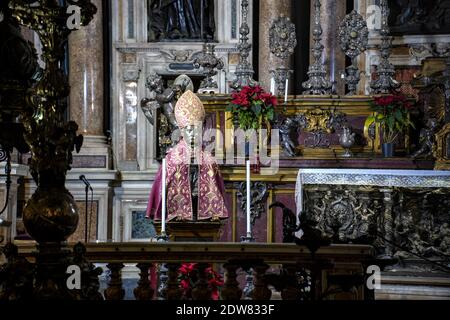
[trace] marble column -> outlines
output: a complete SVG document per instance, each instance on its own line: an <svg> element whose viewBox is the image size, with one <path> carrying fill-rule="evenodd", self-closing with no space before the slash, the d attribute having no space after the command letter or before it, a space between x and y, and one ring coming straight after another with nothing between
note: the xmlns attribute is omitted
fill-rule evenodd
<svg viewBox="0 0 450 320"><path fill-rule="evenodd" d="M327 73L329 74L331 82L337 81L335 86L337 94L341 95L345 94L345 84L341 77L341 72L345 72L345 55L340 48L338 41L338 31L341 21L345 18L346 12L346 1L340 0L320 0L321 4L321 25L323 30L322 39L322 43L324 46L323 62L326 66ZM314 0L311 0L311 20L313 23L314 11ZM313 63L313 57L311 52L310 57L310 63ZM311 34L314 26L311 22Z"/></svg>
<svg viewBox="0 0 450 320"><path fill-rule="evenodd" d="M272 54L269 47L269 31L274 21L283 16L291 18L292 8L292 0L260 0L259 23L259 83L265 90L270 91L270 83L271 77L270 70L274 70L277 68L284 67L289 69L293 69L293 57L287 60L281 59ZM292 92L293 85L290 85L290 92ZM290 83L292 83L292 76L290 79ZM280 95L285 94L280 92Z"/></svg>
<svg viewBox="0 0 450 320"><path fill-rule="evenodd" d="M97 12L93 20L89 25L71 33L69 40L69 81L71 89L70 96L70 118L79 124L79 131L84 137L84 143L82 152L74 157L74 166L77 167L103 168L107 169L109 161L107 144L107 140L104 134L104 79L103 74L104 70L103 43L103 23L102 0L90 0L97 8Z"/></svg>

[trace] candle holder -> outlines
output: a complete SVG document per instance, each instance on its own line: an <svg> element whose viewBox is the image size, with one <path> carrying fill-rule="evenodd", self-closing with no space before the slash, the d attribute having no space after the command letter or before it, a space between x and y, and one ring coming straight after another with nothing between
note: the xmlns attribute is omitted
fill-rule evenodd
<svg viewBox="0 0 450 320"><path fill-rule="evenodd" d="M247 234L247 236L242 236L241 239L241 243L252 243L256 242L256 239L252 236L251 232L250 234Z"/></svg>
<svg viewBox="0 0 450 320"><path fill-rule="evenodd" d="M169 242L170 238L167 234L168 233L163 232L165 233L162 233L158 236L156 238L158 243L159 242Z"/></svg>
<svg viewBox="0 0 450 320"><path fill-rule="evenodd" d="M286 82L294 72L295 71L282 67L280 68L275 69L277 70L270 70L270 75L274 78L276 86L277 91L274 92L276 96L280 95L280 91L283 95L285 94L286 86Z"/></svg>
<svg viewBox="0 0 450 320"><path fill-rule="evenodd" d="M314 16L313 39L314 43L311 50L313 54L314 59L314 63L309 66L308 77L310 78L305 82L303 84L303 88L305 89L304 94L311 95L328 95L332 94L332 88L333 86L330 80L328 80L328 76L326 71L325 66L322 60L323 55L324 47L322 43L322 38L323 30L321 26L321 15L320 11L321 5L320 0L314 0Z"/></svg>
<svg viewBox="0 0 450 320"><path fill-rule="evenodd" d="M382 26L380 31L381 39L381 43L380 48L381 59L377 73L379 78L372 80L370 85L373 94L389 94L393 90L400 88L400 83L394 79L395 73L395 69L394 64L390 63L389 59L391 55L392 43L392 37L390 37L389 19L390 11L389 6L387 0L381 0L382 22Z"/></svg>
<svg viewBox="0 0 450 320"><path fill-rule="evenodd" d="M247 268L249 269L245 270L246 274L245 279L246 277L246 283L243 292L245 298L243 299L248 300L252 298L252 293L254 289L254 282L253 284L254 279L253 274L253 269L251 268ZM241 243L255 243L256 239L253 237L251 232L246 234L248 235L246 236L242 236L241 239Z"/></svg>
<svg viewBox="0 0 450 320"><path fill-rule="evenodd" d="M235 71L236 79L230 84L230 88L235 91L239 91L245 86L254 86L258 83L253 79L254 72L253 68L249 60L250 52L252 48L252 45L249 41L250 28L248 24L249 2L248 0L242 0L241 4L242 12L242 23L240 29L240 42L237 47L239 51L240 55L240 59Z"/></svg>
<svg viewBox="0 0 450 320"><path fill-rule="evenodd" d="M158 300L165 300L167 287L168 275L168 269L166 263L161 263L163 264L159 264L158 269L158 283L157 288ZM160 243L165 243L169 242L170 239L168 235L164 232L163 232L158 236L156 238L157 242Z"/></svg>
<svg viewBox="0 0 450 320"><path fill-rule="evenodd" d="M269 45L271 53L278 58L285 62L289 60L291 56L294 52L297 45L297 41L295 23L294 25L288 17L282 16L273 22L269 32ZM275 70L271 70L270 73L275 81L278 92L274 91L274 95L280 95L279 92L286 96L286 83L293 71L288 69L285 67L280 67Z"/></svg>

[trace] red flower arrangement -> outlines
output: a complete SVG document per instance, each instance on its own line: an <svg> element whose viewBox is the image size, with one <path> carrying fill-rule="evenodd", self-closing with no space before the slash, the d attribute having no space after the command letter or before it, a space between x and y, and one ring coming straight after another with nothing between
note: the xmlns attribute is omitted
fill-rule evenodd
<svg viewBox="0 0 450 320"><path fill-rule="evenodd" d="M194 287L197 280L197 263L184 263L179 269L180 286L183 291L184 295L187 299L190 299L192 290ZM209 286L211 290L211 300L219 300L219 288L224 285L223 277L212 269L211 265L210 267L206 268L205 271L207 273Z"/></svg>
<svg viewBox="0 0 450 320"><path fill-rule="evenodd" d="M409 115L410 109L412 108L412 104L408 100L406 96L402 94L396 93L397 94L377 97L374 98L374 102L372 104L372 110L374 114L368 117L366 122L366 126L370 126L374 123L380 124L383 134L383 143L393 143L399 134L406 130L409 126L414 127L414 125L411 121Z"/></svg>
<svg viewBox="0 0 450 320"><path fill-rule="evenodd" d="M239 123L240 128L246 131L252 129L258 129L261 122L269 122L273 120L275 116L275 107L277 104L277 98L270 93L266 93L261 86L244 86L242 90L232 95L232 101L227 110L232 113L234 120Z"/></svg>

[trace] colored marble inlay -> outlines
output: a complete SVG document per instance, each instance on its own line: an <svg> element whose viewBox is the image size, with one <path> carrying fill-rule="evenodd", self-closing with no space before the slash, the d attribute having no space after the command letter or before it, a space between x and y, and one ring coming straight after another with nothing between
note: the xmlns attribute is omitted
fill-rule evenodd
<svg viewBox="0 0 450 320"><path fill-rule="evenodd" d="M133 211L132 214L132 235L131 237L133 240L138 239L147 239L155 237L157 236L156 230L151 220L145 218L145 211L139 212L141 211Z"/></svg>

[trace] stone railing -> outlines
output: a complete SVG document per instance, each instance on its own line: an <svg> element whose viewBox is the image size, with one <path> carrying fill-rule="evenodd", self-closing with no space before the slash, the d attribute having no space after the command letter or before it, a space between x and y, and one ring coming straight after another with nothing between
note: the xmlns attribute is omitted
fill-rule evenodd
<svg viewBox="0 0 450 320"><path fill-rule="evenodd" d="M374 263L374 251L371 246L359 245L333 245L320 248L313 256L306 247L293 244L223 243L107 243L67 246L73 250L65 262L65 266L78 265L81 271L81 290L74 290L73 294L80 299L102 299L113 300L123 300L125 295L122 278L122 270L126 264L135 264L140 271L140 278L134 291L134 295L137 300L147 300L158 299L177 300L181 299L206 300L211 299L211 288L208 283L208 274L204 271L211 266L219 274L223 276L224 282L219 291L221 300L238 300L242 299L267 300L272 299L272 292L279 292L283 300L308 300L333 299L344 293L346 299L370 299L373 295L366 289L366 267ZM23 267L25 258L31 266L36 263L36 245L19 245L18 255L5 250L8 261L0 270L4 272L18 263ZM190 297L186 297L180 285L180 266L185 263L196 263L197 274ZM105 264L109 270L109 279L106 290L99 294L99 275L103 272L93 264ZM151 275L159 274L159 278Z"/></svg>

